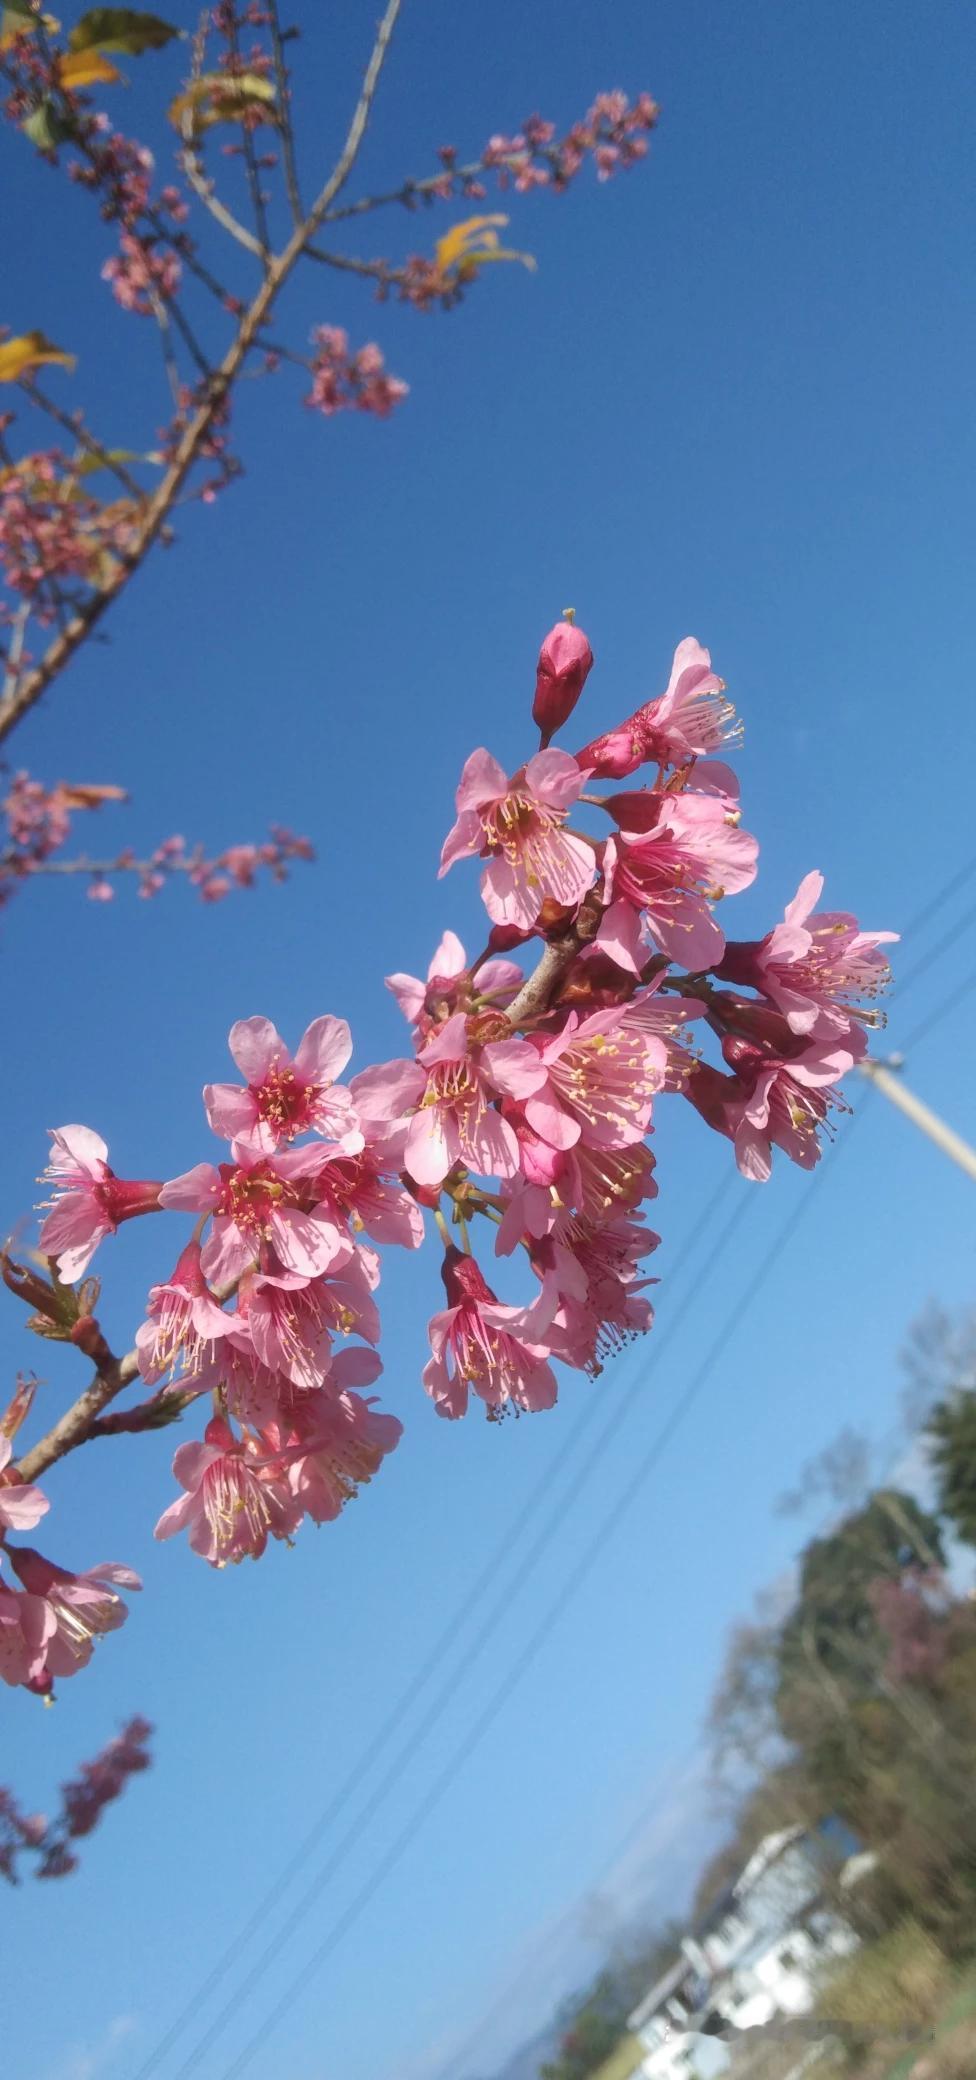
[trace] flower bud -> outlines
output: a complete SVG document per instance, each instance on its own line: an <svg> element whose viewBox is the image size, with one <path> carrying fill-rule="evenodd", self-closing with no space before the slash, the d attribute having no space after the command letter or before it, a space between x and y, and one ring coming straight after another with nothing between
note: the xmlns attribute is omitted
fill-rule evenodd
<svg viewBox="0 0 976 2080"><path fill-rule="evenodd" d="M585 634L567 618L556 624L543 641L538 660L536 686L532 715L540 730L544 747L564 724L576 705L593 662L593 654Z"/></svg>

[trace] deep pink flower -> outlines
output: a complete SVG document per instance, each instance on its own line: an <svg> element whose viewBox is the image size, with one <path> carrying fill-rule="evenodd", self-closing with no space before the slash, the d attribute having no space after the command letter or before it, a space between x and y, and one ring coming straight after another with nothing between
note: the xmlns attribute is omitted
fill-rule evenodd
<svg viewBox="0 0 976 2080"><path fill-rule="evenodd" d="M149 1383L161 1379L180 1362L183 1373L193 1375L213 1361L220 1340L235 1333L235 1316L226 1313L215 1299L202 1272L200 1244L192 1239L180 1256L169 1280L151 1287L147 1307L149 1319L140 1326L135 1339L140 1373Z"/></svg>
<svg viewBox="0 0 976 2080"><path fill-rule="evenodd" d="M726 1099L726 1128L734 1139L737 1164L742 1174L753 1181L765 1181L770 1177L772 1145L778 1145L800 1168L813 1169L821 1154L817 1131L825 1124L830 1107L843 1107L843 1101L835 1087L853 1065L854 1056L834 1039L813 1042L801 1056L784 1061L774 1058L742 1036L725 1035L723 1053L736 1072Z"/></svg>
<svg viewBox="0 0 976 2080"><path fill-rule="evenodd" d="M11 1439L0 1431L0 1537L9 1529L20 1531L32 1529L51 1506L39 1487L16 1479L6 1481L4 1476L13 1454Z"/></svg>
<svg viewBox="0 0 976 2080"><path fill-rule="evenodd" d="M57 1259L60 1278L69 1284L82 1277L104 1235L115 1232L122 1221L158 1209L161 1187L158 1181L118 1179L107 1164L108 1146L97 1133L81 1125L68 1125L50 1132L52 1153L42 1179L53 1183L57 1192L40 1232L41 1250Z"/></svg>
<svg viewBox="0 0 976 2080"><path fill-rule="evenodd" d="M577 756L579 765L598 777L624 777L648 761L679 767L702 754L714 752L725 742L742 734L731 704L725 697L724 682L712 671L710 655L693 637L683 639L676 647L668 687L663 695L643 705L625 722L586 746Z"/></svg>
<svg viewBox="0 0 976 2080"><path fill-rule="evenodd" d="M234 1162L218 1166L200 1164L161 1187L160 1204L169 1209L213 1213L213 1225L200 1259L206 1279L219 1283L239 1277L257 1258L263 1241L272 1243L284 1268L311 1279L350 1257L352 1246L330 1211L319 1203L314 1181L322 1165L322 1149L312 1146L265 1156L234 1142L231 1149Z"/></svg>
<svg viewBox="0 0 976 2080"><path fill-rule="evenodd" d="M365 1144L356 1154L325 1153L315 1184L321 1205L331 1210L338 1224L364 1230L377 1243L414 1249L424 1241L424 1219L420 1207L399 1180L404 1132L389 1134L373 1120L363 1120L360 1138Z"/></svg>
<svg viewBox="0 0 976 2080"><path fill-rule="evenodd" d="M852 915L815 911L823 889L823 876L815 871L806 876L786 909L784 920L758 942L729 942L716 971L722 979L757 989L783 1013L793 1033L846 1039L859 1024L880 1024L882 1016L855 1003L858 997L875 997L890 980L890 968L878 948L899 938L894 932L863 932Z"/></svg>
<svg viewBox="0 0 976 2080"><path fill-rule="evenodd" d="M593 654L587 637L571 620L563 619L553 627L543 641L539 654L532 714L546 744L568 719L576 705L593 662Z"/></svg>
<svg viewBox="0 0 976 2080"><path fill-rule="evenodd" d="M207 1426L204 1441L182 1444L174 1454L173 1471L186 1493L167 1508L156 1524L154 1536L162 1541L187 1528L191 1549L216 1567L263 1555L269 1537L288 1539L301 1521L302 1507L291 1491L286 1470L278 1457L263 1454L255 1439L237 1437L223 1418L214 1418Z"/></svg>
<svg viewBox="0 0 976 2080"><path fill-rule="evenodd" d="M641 1258L659 1245L660 1238L638 1222L624 1216L594 1224L576 1216L563 1216L552 1232L531 1250L533 1266L543 1285L540 1297L528 1318L535 1333L544 1335L555 1356L596 1378L608 1358L651 1327L654 1311L642 1294L651 1281L637 1276Z"/></svg>
<svg viewBox="0 0 976 2080"><path fill-rule="evenodd" d="M443 846L439 873L442 877L458 859L479 854L489 859L481 880L482 897L492 921L527 929L534 925L547 899L565 908L576 908L597 878L593 846L563 829L570 806L578 797L585 778L571 755L551 749L538 752L511 781L485 749L473 751L465 764L456 797L458 817Z"/></svg>
<svg viewBox="0 0 976 2080"><path fill-rule="evenodd" d="M686 793L661 797L660 820L651 829L632 834L624 831L608 841L605 857L607 892L612 904L602 920L596 943L632 972L639 972L647 958L640 925L640 914L644 912L652 938L671 959L680 961L689 969L708 968L722 957L725 936L713 917L708 904L748 887L755 877L759 843L738 826L737 813L729 813L721 797Z"/></svg>
<svg viewBox="0 0 976 2080"><path fill-rule="evenodd" d="M261 1366L274 1373L281 1373L298 1389L309 1392L320 1387L328 1376L332 1359L332 1337L335 1309L328 1306L326 1280L307 1281L284 1271L276 1275L262 1273L249 1278L240 1290L238 1320Z"/></svg>
<svg viewBox="0 0 976 2080"><path fill-rule="evenodd" d="M54 1622L35 1611L31 1620L35 1638L45 1629L44 1673L40 1681L32 1676L31 1687L50 1688L50 1678L71 1676L90 1661L94 1639L123 1625L128 1615L128 1608L116 1588L141 1589L141 1580L131 1569L115 1563L103 1563L78 1575L61 1568L30 1547L7 1548L10 1560L25 1589L27 1601L44 1607Z"/></svg>
<svg viewBox="0 0 976 2080"><path fill-rule="evenodd" d="M386 986L392 993L409 1022L425 1037L456 1010L471 1011L486 997L495 1005L505 1005L521 986L525 976L516 964L502 959L489 959L481 964L475 977L468 971L465 950L454 932L445 931L429 965L426 983L408 974L398 973L385 978Z"/></svg>
<svg viewBox="0 0 976 2080"><path fill-rule="evenodd" d="M452 1248L446 1251L442 1273L449 1302L448 1308L433 1317L427 1327L433 1355L423 1371L423 1383L439 1414L452 1419L465 1415L471 1387L487 1405L490 1415L499 1416L509 1405L532 1411L552 1406L556 1399L556 1381L548 1362L548 1347L526 1335L526 1310L500 1304L486 1283L475 1261Z"/></svg>
<svg viewBox="0 0 976 2080"><path fill-rule="evenodd" d="M558 1034L537 1038L534 1043L545 1072L545 1082L524 1100L525 1117L532 1128L555 1148L566 1149L581 1139L592 1145L618 1148L643 1140L649 1128L654 1094L663 1086L668 1058L663 1043L630 1019L627 1012L612 1007L583 1018L571 1011Z"/></svg>
<svg viewBox="0 0 976 2080"><path fill-rule="evenodd" d="M270 1020L257 1016L237 1021L229 1033L229 1049L245 1080L245 1087L227 1084L210 1085L204 1089L204 1101L211 1127L224 1139L242 1141L267 1153L308 1131L339 1140L350 1147L361 1145L356 1136L356 1122L349 1090L334 1082L352 1055L352 1040L347 1022L326 1014L310 1023L293 1057Z"/></svg>

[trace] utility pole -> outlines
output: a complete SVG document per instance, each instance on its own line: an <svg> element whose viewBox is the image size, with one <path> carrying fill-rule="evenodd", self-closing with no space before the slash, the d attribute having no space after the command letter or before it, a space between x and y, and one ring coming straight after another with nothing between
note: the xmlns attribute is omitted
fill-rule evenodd
<svg viewBox="0 0 976 2080"><path fill-rule="evenodd" d="M903 1057L894 1054L887 1063L867 1059L859 1065L860 1073L899 1109L972 1179L976 1182L976 1149L958 1134L906 1086L898 1073L902 1067Z"/></svg>

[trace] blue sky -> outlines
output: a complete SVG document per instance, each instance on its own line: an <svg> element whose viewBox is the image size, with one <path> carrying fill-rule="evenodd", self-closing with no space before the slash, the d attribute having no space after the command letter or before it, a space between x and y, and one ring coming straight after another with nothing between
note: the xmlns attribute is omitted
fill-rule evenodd
<svg viewBox="0 0 976 2080"><path fill-rule="evenodd" d="M279 325L298 343L316 321L378 340L412 394L391 423L313 419L288 379L246 386L238 423L247 476L216 507L183 515L178 546L158 558L10 748L40 776L118 780L135 802L102 824L108 845L179 830L223 845L279 819L314 837L320 861L291 882L207 910L182 893L90 905L77 885L39 884L4 913L5 1219L31 1207L49 1125L80 1118L104 1132L121 1173L172 1174L212 1153L199 1087L228 1073L224 1036L234 1017L264 1011L290 1036L325 1009L350 1017L360 1065L401 1051L404 1035L382 974L423 968L444 925L479 938L475 874L433 879L462 758L482 741L511 769L527 752L535 648L562 606L574 602L598 657L585 697L588 735L662 687L679 637L706 641L746 721L743 806L763 845L759 882L727 912L735 933L766 929L812 865L828 873L828 898L874 925L902 926L973 851L973 290L970 12L884 0L776 8L759 4L433 0L406 8L363 162L364 187L427 171L442 140L473 149L538 106L563 126L604 86L650 87L664 108L648 164L624 181L517 204L512 240L537 254L538 275L499 268L448 318L374 306L354 282L309 270ZM428 2080L541 1941L546 1954L450 2080L485 2071L596 1949L574 1900L672 1902L708 1824L695 1744L729 1623L792 1558L801 1529L774 1514L775 1497L844 1422L889 1426L905 1327L930 1294L949 1307L972 1299L973 1187L876 1098L752 1303L742 1297L810 1183L781 1165L768 1189L739 1188L743 1218L718 1254L728 1200L687 1255L732 1158L683 1105L659 1110L659 1366L651 1340L590 1385L569 1380L553 1415L501 1426L438 1424L419 1386L426 1318L440 1302L436 1258L387 1262L384 1399L407 1423L402 1449L342 1521L251 1568L212 1574L181 1545L154 1546L150 1528L171 1494L168 1439L91 1448L50 1478L44 1546L69 1565L119 1557L145 1576L128 1624L51 1711L5 1694L1 1775L36 1805L134 1709L157 1721L157 1764L88 1846L77 1878L12 1898L4 1934L7 1974L45 1994L10 2006L4 2043L15 2080L130 2080L345 1778L512 1526L499 1622L424 1745L229 2029L195 2065L201 2080L223 2080L248 2035L343 1914L483 1716L604 1521L612 1527L592 1567L418 1837L275 2032L254 2067L293 2080ZM5 234L5 321L42 328L80 353L74 387L104 439L137 447L166 414L152 343L93 280L110 244L79 195L4 139L3 175L22 198ZM303 16L301 110L311 169L339 137L375 15L359 5ZM976 963L972 882L905 948L904 973L958 916L959 943L892 1004L887 1043L896 1048ZM910 1053L915 1087L974 1139L969 1001ZM105 1326L122 1348L170 1245L151 1222L123 1232L103 1253ZM28 1341L12 1301L1 1317L5 1371L36 1364L52 1409L80 1378L64 1356ZM728 1344L631 1508L617 1501L727 1321ZM166 148L149 112L167 57L136 67L121 119ZM421 249L463 210L385 221L377 250ZM457 1623L457 1657L497 1593L489 1589ZM621 1416L591 1471L582 1471L616 1399ZM557 1529L531 1565L533 1527L552 1512ZM189 2031L159 2073L173 2080L196 2038Z"/></svg>

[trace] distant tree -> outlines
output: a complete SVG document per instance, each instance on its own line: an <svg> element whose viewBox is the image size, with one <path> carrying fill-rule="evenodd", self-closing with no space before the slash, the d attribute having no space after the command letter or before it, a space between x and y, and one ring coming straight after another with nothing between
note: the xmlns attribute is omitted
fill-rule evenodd
<svg viewBox="0 0 976 2080"><path fill-rule="evenodd" d="M940 1512L951 1524L957 1536L968 1545L976 1545L976 1390L970 1387L959 1387L933 1409L927 1428L931 1459L937 1482L938 1505Z"/></svg>

